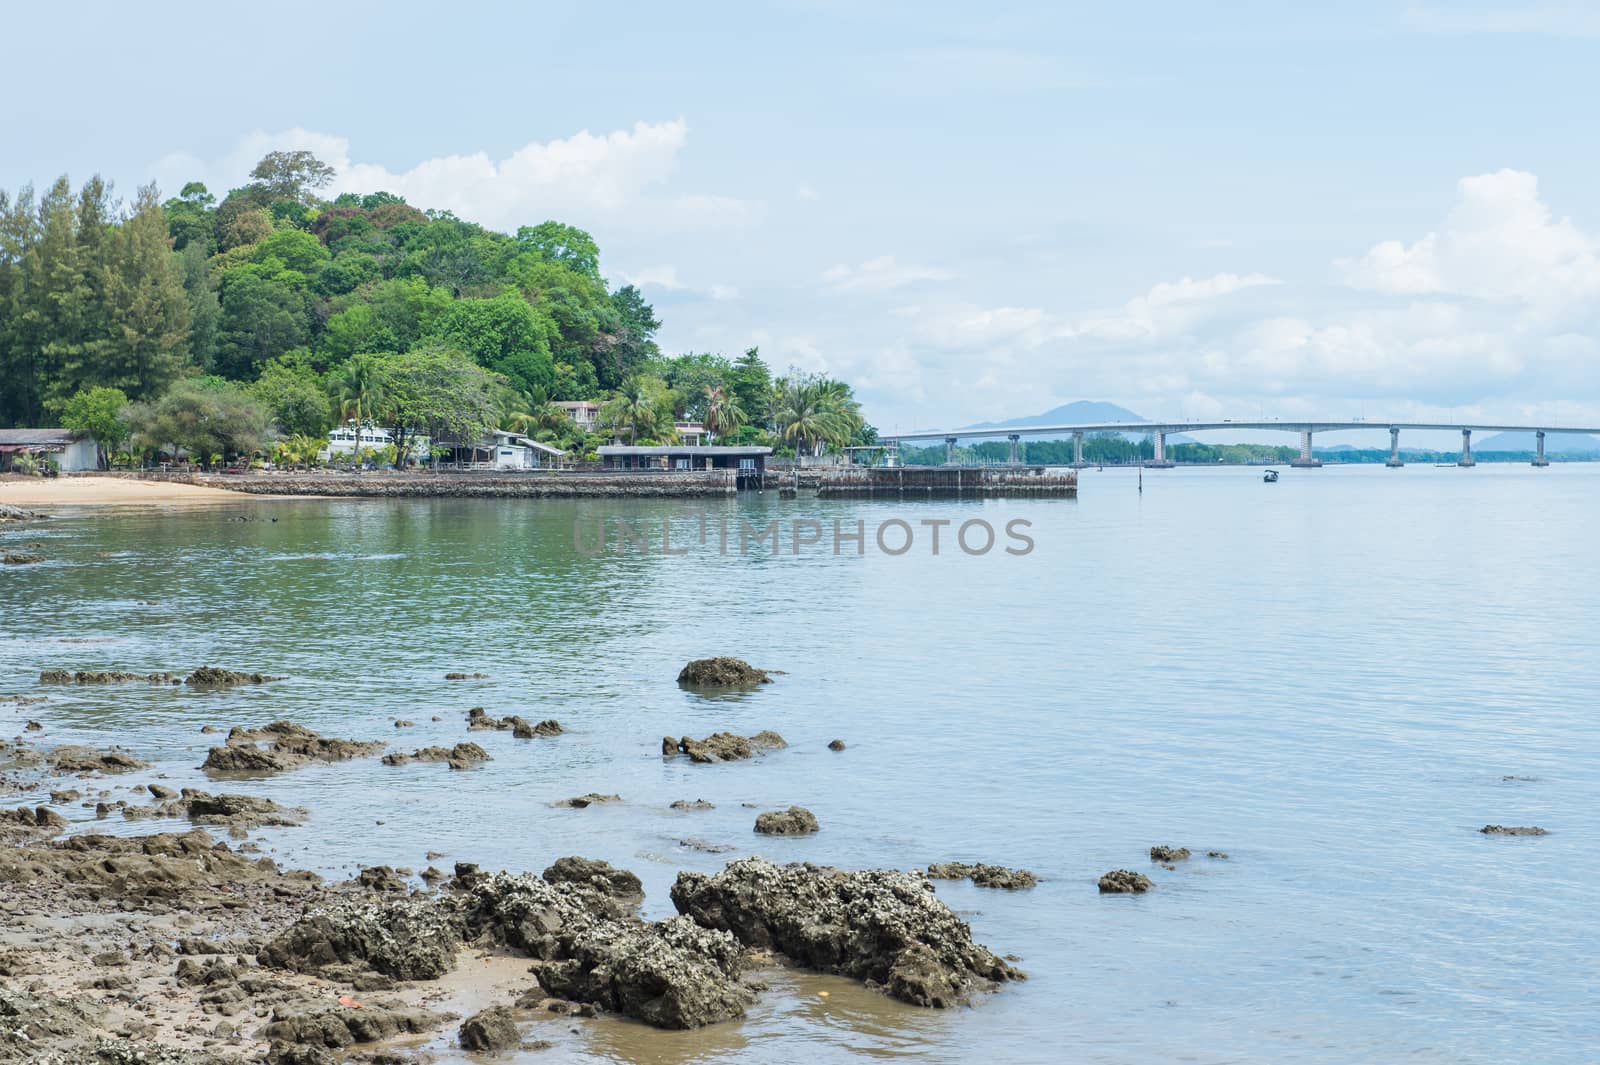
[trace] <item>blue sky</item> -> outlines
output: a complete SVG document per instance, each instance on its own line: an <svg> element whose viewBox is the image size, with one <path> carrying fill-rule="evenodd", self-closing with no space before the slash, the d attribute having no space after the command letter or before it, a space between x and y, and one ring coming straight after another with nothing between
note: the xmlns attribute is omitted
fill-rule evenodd
<svg viewBox="0 0 1600 1065"><path fill-rule="evenodd" d="M1600 171L1593 105L1600 93L1600 5L1223 4L1070 5L749 2L736 4L278 4L271 7L87 4L68 17L41 4L7 13L10 83L31 95L0 117L0 185L103 172L124 194L153 177L169 192L190 177L226 189L271 147L310 146L341 168L340 187L387 188L502 229L555 216L595 233L611 281L635 280L659 307L668 350L761 350L774 365L823 370L856 382L873 422L895 430L1025 415L1077 398L1108 399L1154 417L1523 417L1555 422L1600 421Z"/></svg>

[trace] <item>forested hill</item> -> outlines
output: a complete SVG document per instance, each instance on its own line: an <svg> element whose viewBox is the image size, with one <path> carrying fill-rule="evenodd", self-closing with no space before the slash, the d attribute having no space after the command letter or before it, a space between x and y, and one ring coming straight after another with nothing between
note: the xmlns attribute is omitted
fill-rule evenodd
<svg viewBox="0 0 1600 1065"><path fill-rule="evenodd" d="M0 191L0 426L59 424L71 404L139 414L170 393L210 389L185 409L215 406L220 394L246 416L254 403L271 418L257 436L319 435L347 415L388 422L419 421L462 432L520 418L521 430L570 437L549 404L562 400L607 400L617 415L605 428L633 439L671 436L673 418L707 418L748 438L772 430L774 444L814 449L848 441L863 429L847 385L798 374L775 381L753 351L735 363L717 354L661 358L653 337L661 323L635 286L608 287L594 238L577 227L549 220L504 234L439 211L425 211L387 192L321 198L334 172L307 152L275 152L260 161L249 183L218 198L196 182L164 201L152 186L120 205L99 177L75 188L63 177L41 193L25 187L13 197ZM396 398L422 387L440 401L427 410ZM203 446L245 453L249 434ZM138 417L125 427L138 449ZM103 442L119 447L114 426Z"/></svg>

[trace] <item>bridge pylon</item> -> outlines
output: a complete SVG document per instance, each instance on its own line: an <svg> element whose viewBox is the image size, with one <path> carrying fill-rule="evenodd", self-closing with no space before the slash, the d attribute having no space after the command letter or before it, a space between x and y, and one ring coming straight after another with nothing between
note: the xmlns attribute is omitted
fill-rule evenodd
<svg viewBox="0 0 1600 1065"><path fill-rule="evenodd" d="M1300 432L1301 440L1299 456L1289 464L1294 468L1317 468L1322 465L1321 461L1315 457L1313 449L1312 438L1312 430L1307 429Z"/></svg>
<svg viewBox="0 0 1600 1065"><path fill-rule="evenodd" d="M1390 453L1385 465L1390 468L1399 468L1405 466L1399 454L1399 427L1391 427L1389 430L1391 438Z"/></svg>
<svg viewBox="0 0 1600 1065"><path fill-rule="evenodd" d="M1545 456L1545 431L1541 429L1536 431L1537 451L1536 456L1531 464L1535 467L1547 467L1551 464Z"/></svg>

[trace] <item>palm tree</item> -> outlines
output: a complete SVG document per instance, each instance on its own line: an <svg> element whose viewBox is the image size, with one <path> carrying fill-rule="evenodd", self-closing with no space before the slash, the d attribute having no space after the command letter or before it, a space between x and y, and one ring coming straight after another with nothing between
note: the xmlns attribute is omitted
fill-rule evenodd
<svg viewBox="0 0 1600 1065"><path fill-rule="evenodd" d="M373 416L373 411L380 399L379 367L374 356L357 354L349 359L333 382L334 395L342 418L354 417L356 429L354 460L359 470L361 453L361 434L365 425Z"/></svg>
<svg viewBox="0 0 1600 1065"><path fill-rule="evenodd" d="M736 396L722 385L707 386L706 393L705 423L707 430L720 439L726 435L738 432L745 422L746 418Z"/></svg>
<svg viewBox="0 0 1600 1065"><path fill-rule="evenodd" d="M632 375L624 380L618 388L613 398L604 405L601 412L603 420L615 429L627 428L630 444L634 443L639 435L653 436L659 433L662 421L661 410L670 395L661 379L643 375Z"/></svg>
<svg viewBox="0 0 1600 1065"><path fill-rule="evenodd" d="M774 407L774 422L782 438L794 443L798 454L818 454L824 445L844 446L864 424L857 401L853 397L848 386L842 382L816 377L802 377L797 379L779 379Z"/></svg>

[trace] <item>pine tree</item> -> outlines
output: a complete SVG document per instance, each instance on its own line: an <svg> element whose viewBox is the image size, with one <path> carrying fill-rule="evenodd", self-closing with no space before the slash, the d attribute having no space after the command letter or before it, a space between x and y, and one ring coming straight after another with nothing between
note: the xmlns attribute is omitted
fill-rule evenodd
<svg viewBox="0 0 1600 1065"><path fill-rule="evenodd" d="M132 214L109 235L104 252L105 264L101 270L107 325L106 345L95 384L123 389L134 400L156 397L191 366L189 345L190 307L181 265L172 250L172 239L154 185L139 189Z"/></svg>

